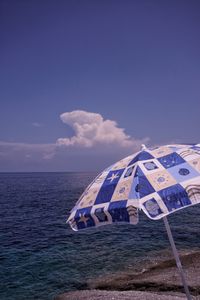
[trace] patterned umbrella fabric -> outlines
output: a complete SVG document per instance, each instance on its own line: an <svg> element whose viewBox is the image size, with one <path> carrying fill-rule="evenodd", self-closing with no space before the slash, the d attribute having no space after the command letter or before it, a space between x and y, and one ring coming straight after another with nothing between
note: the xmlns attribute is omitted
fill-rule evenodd
<svg viewBox="0 0 200 300"><path fill-rule="evenodd" d="M176 211L188 206L200 203L200 144L194 145L169 145L148 149L144 146L142 150L121 160L108 168L98 175L92 183L87 188L80 198L71 212L68 221L73 230L83 229L88 227L104 225L114 223L126 223L137 224L138 220L138 209L143 211L150 218L156 220Z"/></svg>
<svg viewBox="0 0 200 300"><path fill-rule="evenodd" d="M117 223L125 223L138 224L138 210L142 210L150 218L154 220L163 219L171 246L181 278L185 293L188 300L192 300L187 283L185 274L176 248L167 217L170 214L185 207L200 203L200 144L194 145L168 145L151 149L147 149L143 144L142 150L119 161L102 172L88 187L82 195L69 216L68 222L75 231L89 227Z"/></svg>

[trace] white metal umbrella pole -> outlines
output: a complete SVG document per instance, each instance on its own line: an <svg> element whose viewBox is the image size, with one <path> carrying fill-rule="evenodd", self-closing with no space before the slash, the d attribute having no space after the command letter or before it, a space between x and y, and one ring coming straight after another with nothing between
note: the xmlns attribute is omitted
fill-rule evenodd
<svg viewBox="0 0 200 300"><path fill-rule="evenodd" d="M192 300L189 290L186 280L185 274L179 257L178 252L175 245L171 230L166 216L162 218L163 219L166 229L168 236L172 249L176 262L176 264L178 268L181 278L184 288L186 295L188 300Z"/></svg>

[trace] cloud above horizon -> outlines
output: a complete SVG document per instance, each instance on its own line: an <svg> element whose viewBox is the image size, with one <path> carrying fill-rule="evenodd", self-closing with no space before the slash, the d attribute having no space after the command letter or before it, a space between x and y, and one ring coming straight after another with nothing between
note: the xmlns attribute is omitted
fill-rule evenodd
<svg viewBox="0 0 200 300"><path fill-rule="evenodd" d="M52 169L63 169L72 170L77 168L84 169L91 165L91 169L100 166L104 167L108 164L112 163L131 153L139 150L141 144L149 142L149 138L137 139L125 133L124 129L118 126L117 122L113 120L104 119L102 115L98 113L89 112L81 110L74 110L74 111L62 113L60 116L61 121L65 124L71 127L74 133L71 137L67 137L59 138L51 143L35 143L8 141L0 141L0 160L1 170L50 170L52 165Z"/></svg>
<svg viewBox="0 0 200 300"><path fill-rule="evenodd" d="M32 122L32 124L30 124L34 127L42 127L44 125L38 122Z"/></svg>
<svg viewBox="0 0 200 300"><path fill-rule="evenodd" d="M71 137L59 138L56 143L58 146L91 148L97 145L100 146L113 145L124 148L137 148L143 143L148 141L150 139L146 138L141 140L138 140L126 134L124 129L119 127L116 121L107 119L105 121L101 114L97 113L89 112L81 110L74 110L74 111L62 113L60 116L62 122L70 126L74 131L74 136Z"/></svg>
<svg viewBox="0 0 200 300"><path fill-rule="evenodd" d="M56 144L34 144L18 142L8 142L0 141L0 157L19 157L17 158L24 156L26 159L30 159L35 157L44 159L45 160L51 159L53 158L55 154Z"/></svg>

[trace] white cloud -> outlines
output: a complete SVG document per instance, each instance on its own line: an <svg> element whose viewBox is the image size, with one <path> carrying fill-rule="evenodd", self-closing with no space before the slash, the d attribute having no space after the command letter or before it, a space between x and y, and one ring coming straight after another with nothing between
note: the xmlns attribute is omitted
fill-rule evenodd
<svg viewBox="0 0 200 300"><path fill-rule="evenodd" d="M113 145L124 148L137 148L143 143L148 141L148 139L138 140L126 134L123 128L118 127L117 122L112 120L104 120L100 114L96 113L89 112L81 110L76 110L71 112L66 112L60 115L61 120L66 124L72 127L74 131L75 135L70 138L67 137L63 138L59 138L57 141L57 145L62 146L73 146L89 148L98 145Z"/></svg>
<svg viewBox="0 0 200 300"><path fill-rule="evenodd" d="M10 155L14 156L18 154L19 153L26 158L30 158L33 156L31 155L36 155L46 160L46 159L50 159L54 157L56 148L56 144L34 144L15 142L8 142L0 141L0 148L4 156L10 156Z"/></svg>
<svg viewBox="0 0 200 300"><path fill-rule="evenodd" d="M10 142L0 141L0 164L1 170L7 170L7 165L13 170L16 164L18 169L29 164L32 169L37 169L45 165L54 164L54 170L59 165L62 171L66 163L66 168L71 169L76 168L75 165L79 165L80 169L88 167L93 160L92 166L98 166L100 170L101 165L106 166L105 162L109 164L120 158L138 150L143 142L144 143L149 139L138 140L126 134L123 128L120 128L116 122L112 120L105 120L100 114L77 110L76 111L68 112L61 114L60 119L66 124L72 127L74 131L74 136L70 137L60 138L54 143L32 144L20 142Z"/></svg>
<svg viewBox="0 0 200 300"><path fill-rule="evenodd" d="M37 122L33 122L32 125L32 126L37 127L42 127L43 125L42 124Z"/></svg>

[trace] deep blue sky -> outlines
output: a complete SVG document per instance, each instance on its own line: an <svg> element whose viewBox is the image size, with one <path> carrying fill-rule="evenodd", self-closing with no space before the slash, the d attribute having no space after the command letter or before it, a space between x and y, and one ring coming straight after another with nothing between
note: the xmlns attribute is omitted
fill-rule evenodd
<svg viewBox="0 0 200 300"><path fill-rule="evenodd" d="M57 0L14 0L0 0L0 99L1 103L0 116L0 171L90 170L103 168L114 159L120 158L124 154L130 154L130 149L122 150L113 148L115 153L113 157L91 148L67 147L50 158L43 160L39 149L33 153L30 144L54 144L58 138L70 137L74 135L72 128L60 121L60 114L77 110L98 113L104 118L116 121L120 128L125 128L125 132L133 138L141 140L148 136L150 145L177 142L187 143L200 141L199 135L200 91L200 2L192 0L154 1L114 0L77 1Z"/></svg>

